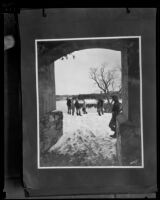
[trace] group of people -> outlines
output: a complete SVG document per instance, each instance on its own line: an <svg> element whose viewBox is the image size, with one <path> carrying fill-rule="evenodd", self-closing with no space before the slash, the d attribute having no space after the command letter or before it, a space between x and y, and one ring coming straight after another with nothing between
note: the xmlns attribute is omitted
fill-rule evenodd
<svg viewBox="0 0 160 200"><path fill-rule="evenodd" d="M79 100L77 97L76 99L72 98L73 99L67 98L67 102L68 114L70 114L74 115L76 109L76 114L79 116L81 116L81 103L80 105ZM82 108L83 114L87 114L86 107L86 103L84 99L83 101Z"/></svg>
<svg viewBox="0 0 160 200"><path fill-rule="evenodd" d="M76 109L76 114L80 116L81 116L81 107L82 109L83 114L87 114L86 108L86 104L85 100L81 100L83 101L82 106L81 105L79 102L79 100L77 97L76 99L72 98L67 98L67 102L68 114L70 114L74 115ZM103 99L99 99L97 103L97 111L99 115L100 116L104 114L104 101Z"/></svg>
<svg viewBox="0 0 160 200"><path fill-rule="evenodd" d="M110 136L114 138L116 137L116 119L119 114L121 111L122 110L121 105L119 101L118 96L114 95L112 97L113 102L114 102L112 106L112 115L111 119L109 123L109 126L112 131L114 131L114 134ZM83 102L82 106L81 105L78 98L74 99L75 98L69 99L71 98L67 98L67 104L68 110L68 114L70 114L74 115L76 109L76 114L79 116L81 116L81 108L82 108L83 114L87 114L86 107L86 103L84 99ZM100 98L97 103L97 111L99 116L103 115L104 113L104 100L101 98Z"/></svg>

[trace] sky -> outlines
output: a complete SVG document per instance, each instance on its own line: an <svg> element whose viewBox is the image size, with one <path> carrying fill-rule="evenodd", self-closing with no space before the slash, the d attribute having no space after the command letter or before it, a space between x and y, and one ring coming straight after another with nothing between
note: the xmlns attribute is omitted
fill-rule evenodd
<svg viewBox="0 0 160 200"><path fill-rule="evenodd" d="M89 74L90 68L93 67L100 68L103 63L107 63L107 69L114 69L118 67L121 67L121 52L119 51L110 50L106 49L84 49L86 50L74 51L71 56L70 54L67 59L62 59L64 60L58 59L55 63L55 75L56 91L56 95L73 95L82 94L99 93L101 90L97 87L92 79L90 79ZM72 55L74 54L75 58L74 60ZM119 76L121 76L120 73Z"/></svg>

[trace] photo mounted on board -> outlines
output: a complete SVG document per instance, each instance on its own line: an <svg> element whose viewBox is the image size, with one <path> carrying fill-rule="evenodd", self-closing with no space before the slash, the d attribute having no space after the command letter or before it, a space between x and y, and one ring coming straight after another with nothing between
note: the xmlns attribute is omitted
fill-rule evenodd
<svg viewBox="0 0 160 200"><path fill-rule="evenodd" d="M51 39L39 39L35 40L36 58L37 98L37 146L38 156L37 154L38 167L43 169L52 168L143 168L143 139L142 104L141 45L141 36L131 36L129 37L114 37L92 38Z"/></svg>

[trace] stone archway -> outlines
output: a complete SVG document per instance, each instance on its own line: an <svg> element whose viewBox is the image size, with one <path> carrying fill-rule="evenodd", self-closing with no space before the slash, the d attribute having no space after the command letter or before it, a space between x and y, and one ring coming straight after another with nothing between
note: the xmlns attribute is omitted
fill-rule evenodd
<svg viewBox="0 0 160 200"><path fill-rule="evenodd" d="M52 83L52 85L55 85L54 80L54 61L65 55L66 55L74 51L91 48L102 48L114 50L121 51L122 59L122 86L123 84L122 90L123 102L124 114L128 120L128 65L128 57L127 50L129 46L133 41L130 38L130 41L129 41L125 39L113 39L109 40L90 40L62 41L58 42L60 41L49 42L49 45L47 44L48 42L39 42L47 48L45 49L43 53L39 53L38 61L39 65L39 77L43 77L45 73L46 77L45 81L48 82L48 86ZM41 90L40 94L44 94L44 91L48 91L48 96L46 99L46 92L45 93L41 99L40 97L40 113L44 113L55 109L55 99L52 95L55 90L55 88L48 87L51 89L50 93L48 88L43 90L42 85L40 80L39 85L40 85L39 90ZM51 101L51 95L52 97L52 104L50 103ZM46 100L47 98L48 100L48 104Z"/></svg>
<svg viewBox="0 0 160 200"><path fill-rule="evenodd" d="M56 109L55 85L54 68L54 61L55 61L63 56L68 54L74 51L91 48L102 48L114 50L121 51L122 73L122 101L123 111L121 115L117 120L117 124L119 135L117 149L119 153L119 161L121 165L129 164L122 160L124 159L122 158L127 156L128 144L126 148L126 137L124 133L124 129L129 132L134 132L129 140L133 140L138 135L139 139L136 143L138 149L141 148L139 141L141 140L140 135L140 87L139 54L139 38L123 38L119 39L107 39L73 40L45 41L39 41L37 45L38 45L38 75L39 79L38 83L39 89L39 106L40 120L44 116ZM134 153L131 148L131 152L133 153L133 157L135 157ZM58 140L53 140L54 143ZM132 158L128 160L132 160Z"/></svg>

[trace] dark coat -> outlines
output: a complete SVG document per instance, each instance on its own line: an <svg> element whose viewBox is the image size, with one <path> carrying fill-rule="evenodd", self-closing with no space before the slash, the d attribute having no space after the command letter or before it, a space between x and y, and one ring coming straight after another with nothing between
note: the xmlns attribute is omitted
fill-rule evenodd
<svg viewBox="0 0 160 200"><path fill-rule="evenodd" d="M103 107L104 103L103 99L99 99L97 104L97 108L99 108Z"/></svg>
<svg viewBox="0 0 160 200"><path fill-rule="evenodd" d="M75 106L78 110L80 107L80 103L79 105L78 99L77 101L76 99Z"/></svg>
<svg viewBox="0 0 160 200"><path fill-rule="evenodd" d="M70 107L71 107L71 99L67 99L67 106Z"/></svg>
<svg viewBox="0 0 160 200"><path fill-rule="evenodd" d="M115 118L118 114L119 114L121 110L121 106L119 102L115 102L113 105L112 109L112 113Z"/></svg>

